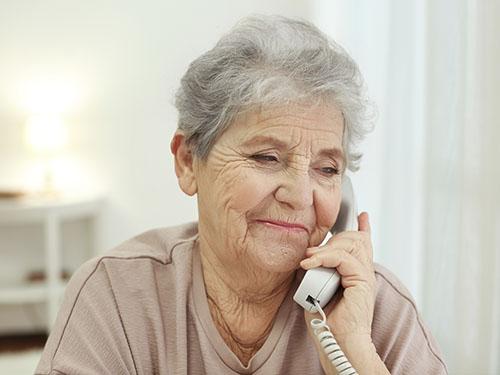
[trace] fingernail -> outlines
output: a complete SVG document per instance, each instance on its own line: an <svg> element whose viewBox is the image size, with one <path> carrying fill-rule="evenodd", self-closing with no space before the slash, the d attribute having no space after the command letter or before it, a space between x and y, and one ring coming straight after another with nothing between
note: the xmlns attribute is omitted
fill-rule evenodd
<svg viewBox="0 0 500 375"><path fill-rule="evenodd" d="M313 247L306 249L306 254L313 254L320 248L316 247Z"/></svg>
<svg viewBox="0 0 500 375"><path fill-rule="evenodd" d="M300 262L300 266L304 268L307 267L310 262L310 259L305 259Z"/></svg>
<svg viewBox="0 0 500 375"><path fill-rule="evenodd" d="M318 263L317 258L307 258L309 259L305 259L300 262L301 267L307 269L312 268L318 265L316 264Z"/></svg>

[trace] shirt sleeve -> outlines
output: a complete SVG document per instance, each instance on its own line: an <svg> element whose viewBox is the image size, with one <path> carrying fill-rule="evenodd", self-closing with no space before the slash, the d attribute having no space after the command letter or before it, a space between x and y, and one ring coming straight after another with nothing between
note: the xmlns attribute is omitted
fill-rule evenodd
<svg viewBox="0 0 500 375"><path fill-rule="evenodd" d="M448 374L447 369L436 342L428 328L424 324L422 318L417 310L415 302L408 291L395 275L383 267L377 264L375 268L377 283L377 293L372 326L372 339L379 355L392 375L401 374L409 375L414 374L424 374L435 375Z"/></svg>
<svg viewBox="0 0 500 375"><path fill-rule="evenodd" d="M35 373L36 375L59 374L137 374L136 368L128 342L126 334L104 264L97 258L84 264L74 275L69 282L54 326L51 331Z"/></svg>

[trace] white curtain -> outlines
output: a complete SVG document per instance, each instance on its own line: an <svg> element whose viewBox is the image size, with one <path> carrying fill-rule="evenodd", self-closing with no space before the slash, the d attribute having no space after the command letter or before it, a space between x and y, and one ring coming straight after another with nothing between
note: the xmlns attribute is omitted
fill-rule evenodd
<svg viewBox="0 0 500 375"><path fill-rule="evenodd" d="M500 265L499 261L500 239L500 7L499 1L471 0L440 0L428 2L426 25L427 35L425 107L426 145L427 152L426 163L425 248L423 302L424 312L447 356L452 374L500 374L498 337L499 329Z"/></svg>
<svg viewBox="0 0 500 375"><path fill-rule="evenodd" d="M375 230L374 247L376 259L397 274L414 294L424 318L440 345L451 374L500 374L500 42L500 0L361 1L317 0L314 4L312 19L348 49L360 65L380 112L376 130L367 143L364 162L357 178L353 178L361 209L371 210Z"/></svg>

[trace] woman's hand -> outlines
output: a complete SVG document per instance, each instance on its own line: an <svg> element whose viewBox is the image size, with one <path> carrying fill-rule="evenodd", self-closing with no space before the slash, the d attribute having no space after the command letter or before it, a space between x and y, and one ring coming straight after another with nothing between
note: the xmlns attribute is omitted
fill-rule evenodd
<svg viewBox="0 0 500 375"><path fill-rule="evenodd" d="M370 335L375 299L375 277L373 265L373 253L371 241L368 213L361 213L358 217L359 231L347 231L336 234L323 247L314 247L307 249L306 254L307 258L301 262L301 266L306 270L321 266L327 268L336 268L341 278L341 284L344 289L343 293L339 293L324 308L328 323L335 337L339 340L348 335ZM315 316L311 314L311 319Z"/></svg>
<svg viewBox="0 0 500 375"><path fill-rule="evenodd" d="M368 213L364 212L358 216L358 231L347 231L336 234L323 246L310 248L306 251L307 258L300 263L302 268L306 270L321 266L327 268L336 268L341 278L341 284L344 290L339 291L329 303L324 308L328 324L338 343L354 367L362 374L360 367L370 368L377 360L381 362L371 341L371 330L376 292L376 285L373 262L373 254ZM317 314L312 314L306 311L305 316L307 326L311 331L309 322L314 318L318 318ZM324 356L321 361L326 372L329 373L330 369ZM317 344L318 350L322 350L318 343Z"/></svg>

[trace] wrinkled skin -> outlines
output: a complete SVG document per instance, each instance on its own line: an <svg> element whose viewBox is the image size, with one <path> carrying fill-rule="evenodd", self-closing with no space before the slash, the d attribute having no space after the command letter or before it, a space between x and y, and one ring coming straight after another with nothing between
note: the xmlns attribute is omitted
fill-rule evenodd
<svg viewBox="0 0 500 375"><path fill-rule="evenodd" d="M271 283L276 273L288 274L297 268L304 255L306 248L319 244L335 221L339 209L342 163L342 159L319 154L321 149L342 148L343 120L341 113L332 106L309 107L296 105L292 107L263 111L256 111L239 117L214 145L206 162L195 162L199 212L200 232L209 246L215 253L220 263L241 276L245 275L253 285L265 275L266 281ZM303 224L306 230L287 231L257 222L260 218ZM272 143L259 141L249 145L245 143L257 136L273 137L285 143L285 148L281 149Z"/></svg>
<svg viewBox="0 0 500 375"><path fill-rule="evenodd" d="M207 293L213 319L222 337L244 364L262 345L270 330L275 316L292 283L295 273L308 248L319 245L336 219L340 207L341 191L341 175L345 167L342 152L343 116L333 105L322 104L318 105L297 104L292 106L254 110L241 114L216 142L205 161L193 156L180 130L175 134L170 147L176 158L176 171L181 189L188 195L197 194L199 214L199 244ZM266 220L298 224L293 230L264 222Z"/></svg>

